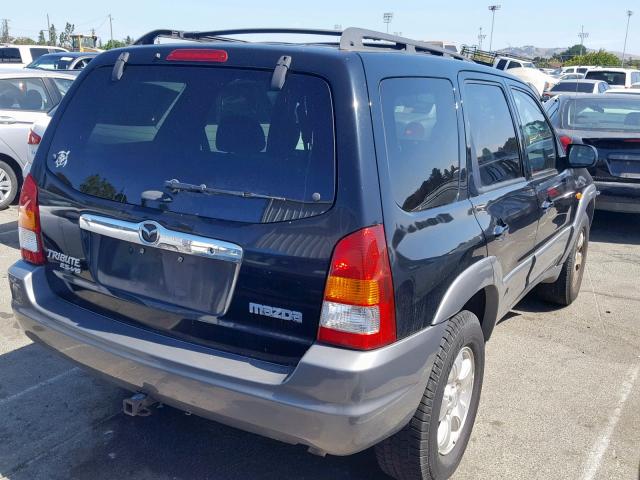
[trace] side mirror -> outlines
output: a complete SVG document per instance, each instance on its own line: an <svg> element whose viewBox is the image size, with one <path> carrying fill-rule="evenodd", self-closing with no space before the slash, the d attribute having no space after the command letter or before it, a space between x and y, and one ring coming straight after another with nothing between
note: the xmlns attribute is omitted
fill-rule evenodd
<svg viewBox="0 0 640 480"><path fill-rule="evenodd" d="M568 147L568 162L570 167L575 168L587 168L594 167L598 158L598 152L594 146L582 144L570 144Z"/></svg>

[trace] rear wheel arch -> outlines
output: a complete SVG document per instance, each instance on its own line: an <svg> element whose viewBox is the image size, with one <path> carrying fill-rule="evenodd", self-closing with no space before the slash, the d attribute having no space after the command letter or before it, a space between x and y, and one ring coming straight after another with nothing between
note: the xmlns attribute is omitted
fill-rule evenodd
<svg viewBox="0 0 640 480"><path fill-rule="evenodd" d="M477 317L480 323L486 343L489 339L497 322L498 306L499 299L498 294L498 289L493 285L489 285L479 290L466 302L460 311L469 311Z"/></svg>
<svg viewBox="0 0 640 480"><path fill-rule="evenodd" d="M23 182L22 168L20 165L15 159L6 154L0 153L0 160L8 164L12 168L19 182L18 189L19 191L21 187Z"/></svg>
<svg viewBox="0 0 640 480"><path fill-rule="evenodd" d="M476 315L480 321L485 339L488 340L495 325L499 309L499 291L495 283L495 276L494 267L495 257L486 257L476 262L462 272L450 285L442 299L431 324L438 324L446 321L461 311L466 310L470 311Z"/></svg>
<svg viewBox="0 0 640 480"><path fill-rule="evenodd" d="M595 211L595 200L591 200L588 205L587 204L586 210L589 220L590 226L593 222Z"/></svg>

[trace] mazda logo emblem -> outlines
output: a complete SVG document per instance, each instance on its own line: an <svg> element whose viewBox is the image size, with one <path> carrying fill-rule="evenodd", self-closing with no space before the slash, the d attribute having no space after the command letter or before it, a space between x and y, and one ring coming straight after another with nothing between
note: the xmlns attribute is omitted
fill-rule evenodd
<svg viewBox="0 0 640 480"><path fill-rule="evenodd" d="M150 222L146 222L139 226L139 236L142 241L147 244L155 244L159 241L159 236L158 225Z"/></svg>

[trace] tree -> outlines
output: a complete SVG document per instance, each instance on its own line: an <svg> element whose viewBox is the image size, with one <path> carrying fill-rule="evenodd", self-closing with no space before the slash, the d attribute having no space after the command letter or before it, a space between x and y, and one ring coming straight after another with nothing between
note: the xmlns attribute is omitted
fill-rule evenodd
<svg viewBox="0 0 640 480"><path fill-rule="evenodd" d="M37 44L40 45L46 45L46 41L45 37L44 30L40 30L39 33Z"/></svg>
<svg viewBox="0 0 640 480"><path fill-rule="evenodd" d="M60 33L59 38L59 46L66 48L71 48L71 35L74 31L74 25L67 22L66 23L64 31Z"/></svg>
<svg viewBox="0 0 640 480"><path fill-rule="evenodd" d="M14 39L12 43L16 45L32 45L36 43L32 38L28 37L18 37Z"/></svg>
<svg viewBox="0 0 640 480"><path fill-rule="evenodd" d="M590 52L584 55L581 55L574 57L565 63L566 66L579 65L608 66L616 66L620 65L621 60L615 55L602 49L596 52Z"/></svg>
<svg viewBox="0 0 640 480"><path fill-rule="evenodd" d="M49 39L48 44L51 46L56 46L57 42L57 31L54 24L51 24L49 28Z"/></svg>
<svg viewBox="0 0 640 480"><path fill-rule="evenodd" d="M9 34L9 20L7 19L2 19L2 21L0 25L0 43L9 43L11 39L10 35Z"/></svg>
<svg viewBox="0 0 640 480"><path fill-rule="evenodd" d="M577 44L570 47L566 50L553 56L564 62L569 60L575 57L586 53L586 47L579 44Z"/></svg>
<svg viewBox="0 0 640 480"><path fill-rule="evenodd" d="M103 44L101 48L105 50L108 50L116 48L121 48L126 46L125 42L118 40L109 40L109 41Z"/></svg>

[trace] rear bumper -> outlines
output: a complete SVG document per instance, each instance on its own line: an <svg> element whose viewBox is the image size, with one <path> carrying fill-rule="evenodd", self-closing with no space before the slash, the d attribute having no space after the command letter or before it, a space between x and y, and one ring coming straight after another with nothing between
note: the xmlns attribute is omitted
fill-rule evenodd
<svg viewBox="0 0 640 480"><path fill-rule="evenodd" d="M612 182L608 182L596 181L595 183L600 193L596 202L596 209L609 211L631 213L640 213L640 184L636 183Z"/></svg>
<svg viewBox="0 0 640 480"><path fill-rule="evenodd" d="M319 453L347 455L366 449L398 430L411 418L420 401L445 325L434 326L385 348L369 352L358 352L314 344L293 369L198 346L116 321L64 301L50 290L42 268L19 261L9 269L13 309L20 324L29 337L56 350L77 363L101 374L112 381L132 391L142 391L165 403L232 426L290 443L307 445Z"/></svg>

